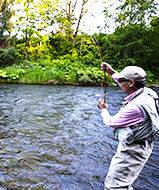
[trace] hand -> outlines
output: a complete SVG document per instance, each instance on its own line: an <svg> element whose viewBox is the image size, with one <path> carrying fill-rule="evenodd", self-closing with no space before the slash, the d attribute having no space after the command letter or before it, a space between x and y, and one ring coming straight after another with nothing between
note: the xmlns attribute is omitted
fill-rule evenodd
<svg viewBox="0 0 159 190"><path fill-rule="evenodd" d="M111 67L111 65L105 62L102 62L101 65L101 70L106 71L109 75L113 75L116 71Z"/></svg>
<svg viewBox="0 0 159 190"><path fill-rule="evenodd" d="M108 105L107 104L103 99L100 99L98 104L98 108L101 109L108 109Z"/></svg>

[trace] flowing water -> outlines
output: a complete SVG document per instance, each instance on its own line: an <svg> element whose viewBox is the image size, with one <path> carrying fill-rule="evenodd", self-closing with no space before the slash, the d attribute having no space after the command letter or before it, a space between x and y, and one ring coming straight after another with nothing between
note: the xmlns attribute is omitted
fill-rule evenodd
<svg viewBox="0 0 159 190"><path fill-rule="evenodd" d="M0 190L102 190L104 181L109 165L111 159L116 150L117 143L113 138L112 131L103 124L97 104L101 91L100 87L84 87L62 86L20 85L0 85ZM159 189L159 143L156 142L153 153L144 169L134 185L136 190L155 190ZM119 110L124 94L116 87L107 89L107 98L112 115Z"/></svg>

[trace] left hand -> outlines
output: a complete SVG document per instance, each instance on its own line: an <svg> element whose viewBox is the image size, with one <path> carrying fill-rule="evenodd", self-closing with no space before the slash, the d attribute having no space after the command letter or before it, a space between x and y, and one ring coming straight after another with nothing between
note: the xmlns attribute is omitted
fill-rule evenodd
<svg viewBox="0 0 159 190"><path fill-rule="evenodd" d="M112 66L111 65L105 62L102 62L101 65L101 70L106 72L110 75L112 75L117 72L112 68Z"/></svg>
<svg viewBox="0 0 159 190"><path fill-rule="evenodd" d="M108 109L108 104L102 99L100 99L98 104L98 108L101 109Z"/></svg>

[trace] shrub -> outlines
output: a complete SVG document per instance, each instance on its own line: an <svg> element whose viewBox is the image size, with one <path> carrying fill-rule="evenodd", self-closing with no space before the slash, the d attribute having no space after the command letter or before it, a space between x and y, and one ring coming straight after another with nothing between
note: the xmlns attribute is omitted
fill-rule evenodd
<svg viewBox="0 0 159 190"><path fill-rule="evenodd" d="M13 47L9 47L11 48L0 48L0 66L6 66L14 64L16 62L18 62L18 58L19 58L17 50Z"/></svg>

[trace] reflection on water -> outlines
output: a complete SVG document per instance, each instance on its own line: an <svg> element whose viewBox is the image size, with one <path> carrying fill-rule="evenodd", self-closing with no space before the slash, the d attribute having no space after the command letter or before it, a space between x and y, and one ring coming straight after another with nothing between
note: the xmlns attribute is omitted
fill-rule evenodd
<svg viewBox="0 0 159 190"><path fill-rule="evenodd" d="M0 189L9 190L64 190L102 190L104 181L112 155L116 152L116 142L113 138L112 131L103 125L97 105L98 99L95 95L100 93L100 87L77 87L69 86L11 85L1 85L0 88ZM158 164L159 158L159 144L156 143L154 151L148 163L145 167L141 175L135 183L136 190L155 190L159 189L159 168ZM107 97L109 104L109 108L113 114L119 109L123 95L118 88L108 88L107 93Z"/></svg>

